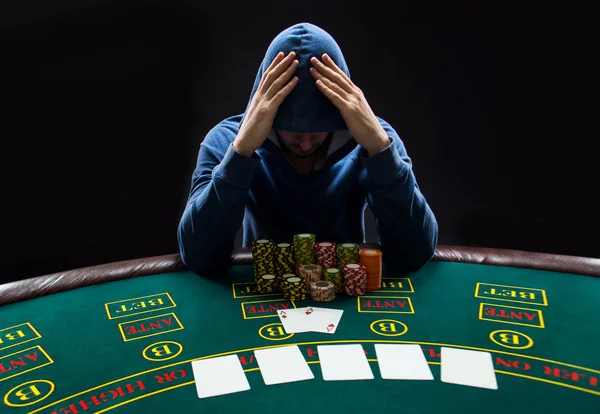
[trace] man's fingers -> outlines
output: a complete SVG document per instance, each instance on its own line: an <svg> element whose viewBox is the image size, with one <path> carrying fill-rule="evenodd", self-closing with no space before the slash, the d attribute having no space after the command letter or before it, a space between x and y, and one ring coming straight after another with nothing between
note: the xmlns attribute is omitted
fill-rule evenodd
<svg viewBox="0 0 600 414"><path fill-rule="evenodd" d="M318 80L317 79L316 84L319 89L340 111L344 108L348 106L346 101L339 92L339 88L335 88L334 83L329 80L325 78L322 78Z"/></svg>
<svg viewBox="0 0 600 414"><path fill-rule="evenodd" d="M275 95L290 78L297 68L299 63L295 59L291 64L272 84L268 89L266 94L268 98L269 98Z"/></svg>
<svg viewBox="0 0 600 414"><path fill-rule="evenodd" d="M338 67L330 56L326 54L325 53L322 57L324 63L330 68L341 76L345 81L354 86L354 85L350 78L344 73L342 69Z"/></svg>
<svg viewBox="0 0 600 414"><path fill-rule="evenodd" d="M268 72L274 68L284 57L285 56L283 52L279 52L273 60L270 65L266 70L266 72Z"/></svg>
<svg viewBox="0 0 600 414"><path fill-rule="evenodd" d="M296 85L298 82L298 77L296 76L282 88L275 95L273 99L274 104L278 107L282 104L283 101Z"/></svg>
<svg viewBox="0 0 600 414"><path fill-rule="evenodd" d="M346 75L343 76L337 71L326 65L322 62L317 59L316 57L311 58L311 62L316 70L322 75L340 86L345 92L349 93L353 93L353 83L348 83ZM333 61L331 61L334 65Z"/></svg>
<svg viewBox="0 0 600 414"><path fill-rule="evenodd" d="M268 91L273 83L277 80L282 73L286 71L286 70L290 65L293 61L295 57L295 52L292 51L284 58L277 63L274 68L265 73L265 81L263 87L264 91Z"/></svg>
<svg viewBox="0 0 600 414"><path fill-rule="evenodd" d="M264 84L266 80L266 77L273 69L284 57L285 56L283 52L279 52L273 60L269 66L264 72L258 87L258 90L262 90L261 89Z"/></svg>
<svg viewBox="0 0 600 414"><path fill-rule="evenodd" d="M337 83L331 80L323 75L318 71L314 68L310 68L310 72L315 79L320 81L323 84L329 89L333 91L342 98L346 99L349 93Z"/></svg>

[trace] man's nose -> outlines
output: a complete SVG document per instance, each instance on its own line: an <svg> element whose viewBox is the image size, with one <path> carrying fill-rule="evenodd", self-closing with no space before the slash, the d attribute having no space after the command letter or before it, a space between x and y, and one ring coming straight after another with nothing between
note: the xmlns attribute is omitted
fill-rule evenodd
<svg viewBox="0 0 600 414"><path fill-rule="evenodd" d="M312 139L309 137L301 137L299 143L300 147L304 150L306 150L310 149L313 145Z"/></svg>

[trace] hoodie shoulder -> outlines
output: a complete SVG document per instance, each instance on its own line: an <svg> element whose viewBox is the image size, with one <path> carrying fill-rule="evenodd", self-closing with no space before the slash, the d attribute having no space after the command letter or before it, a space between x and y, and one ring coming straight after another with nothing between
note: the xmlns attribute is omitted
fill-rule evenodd
<svg viewBox="0 0 600 414"><path fill-rule="evenodd" d="M376 115L376 117L381 125L384 129L388 135L394 142L396 148L398 152L405 162L411 163L411 160L407 153L405 146L401 138L395 129L386 121L382 118Z"/></svg>
<svg viewBox="0 0 600 414"><path fill-rule="evenodd" d="M224 119L210 129L201 143L201 146L215 155L220 158L224 156L227 150L236 137L239 131L243 114L237 114Z"/></svg>
<svg viewBox="0 0 600 414"><path fill-rule="evenodd" d="M395 130L389 123L379 116L375 115L377 116L375 116L390 138L392 138L397 144L398 142L402 143L402 142L398 134Z"/></svg>

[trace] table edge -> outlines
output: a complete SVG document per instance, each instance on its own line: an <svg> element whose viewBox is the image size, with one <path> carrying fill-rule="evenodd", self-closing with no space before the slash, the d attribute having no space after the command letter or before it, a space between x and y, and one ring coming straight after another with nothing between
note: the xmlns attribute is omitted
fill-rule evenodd
<svg viewBox="0 0 600 414"><path fill-rule="evenodd" d="M97 284L149 275L187 270L178 253L109 263L65 271L12 282L0 285L0 306L23 301L51 294ZM516 267L600 277L600 259L594 258L506 249L447 245L438 245L432 261L454 262ZM232 265L252 264L251 248L237 248L232 251L231 260ZM378 244L367 243L361 244L361 248L377 248Z"/></svg>

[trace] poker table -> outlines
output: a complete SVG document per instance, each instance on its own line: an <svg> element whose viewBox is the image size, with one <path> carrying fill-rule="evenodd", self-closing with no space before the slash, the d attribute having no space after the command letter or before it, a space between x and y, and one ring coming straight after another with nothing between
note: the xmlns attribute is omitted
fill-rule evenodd
<svg viewBox="0 0 600 414"><path fill-rule="evenodd" d="M406 272L384 261L381 289L356 297L339 294L333 301L318 303L309 298L291 303L278 293L258 294L255 289L251 251L237 248L232 254L230 267L201 275L186 269L178 255L166 255L78 269L0 285L0 413L104 413L270 412L305 413L330 411L334 413L385 412L600 413L600 259L497 249L439 246L433 259L418 271ZM440 381L440 351L444 347L491 352L498 385L498 390L463 386ZM247 391L203 399L198 399L191 361L235 354L239 359L251 388ZM378 344L420 344L435 379L431 380L382 380L374 346ZM297 344L315 376L312 380L265 386L253 351ZM362 344L374 375L373 380L325 381L321 375L317 346L332 344ZM345 311L335 334L309 332L286 334L276 310L307 306L329 307Z"/></svg>

